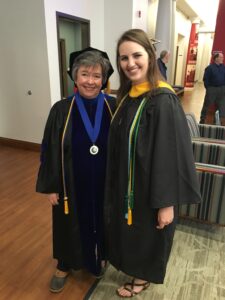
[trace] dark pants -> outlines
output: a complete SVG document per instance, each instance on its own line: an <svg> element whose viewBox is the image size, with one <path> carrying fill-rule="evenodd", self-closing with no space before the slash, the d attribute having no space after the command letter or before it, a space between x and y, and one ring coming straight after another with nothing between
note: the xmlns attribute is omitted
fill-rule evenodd
<svg viewBox="0 0 225 300"><path fill-rule="evenodd" d="M58 270L65 272L67 272L71 269L69 265L68 265L64 262L62 260L58 260L57 267Z"/></svg>
<svg viewBox="0 0 225 300"><path fill-rule="evenodd" d="M215 86L210 86L206 88L206 94L204 100L203 106L201 111L200 122L204 123L208 110L214 104L219 111L219 114L220 118L224 118L225 116L225 86L213 87Z"/></svg>

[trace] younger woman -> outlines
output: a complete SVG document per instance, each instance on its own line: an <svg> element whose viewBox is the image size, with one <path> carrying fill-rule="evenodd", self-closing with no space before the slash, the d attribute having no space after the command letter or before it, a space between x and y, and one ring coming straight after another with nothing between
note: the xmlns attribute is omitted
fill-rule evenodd
<svg viewBox="0 0 225 300"><path fill-rule="evenodd" d="M119 39L117 47L117 64L120 77L120 85L118 93L119 106L112 121L109 136L106 187L106 199L105 210L109 260L113 266L133 277L131 283L126 283L116 291L120 297L132 297L147 288L151 282L156 283L163 283L167 264L171 249L177 218L178 205L183 204L198 203L200 199L199 186L196 175L189 131L184 113L178 99L173 90L168 84L160 80L154 49L146 33L139 29L133 29L125 32Z"/></svg>

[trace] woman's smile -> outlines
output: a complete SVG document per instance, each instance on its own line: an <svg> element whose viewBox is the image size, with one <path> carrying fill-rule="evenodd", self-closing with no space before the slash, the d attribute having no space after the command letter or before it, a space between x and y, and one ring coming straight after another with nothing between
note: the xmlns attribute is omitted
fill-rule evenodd
<svg viewBox="0 0 225 300"><path fill-rule="evenodd" d="M147 81L147 73L149 64L149 60L148 55L145 49L140 45L134 42L129 41L125 41L120 45L119 50L120 58L119 56L120 62L120 64L121 68L126 76L131 80L133 85L139 84L144 82Z"/></svg>

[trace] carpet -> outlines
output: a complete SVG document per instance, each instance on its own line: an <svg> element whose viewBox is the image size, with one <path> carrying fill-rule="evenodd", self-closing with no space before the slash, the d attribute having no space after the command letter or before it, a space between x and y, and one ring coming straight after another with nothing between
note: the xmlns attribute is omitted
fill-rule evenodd
<svg viewBox="0 0 225 300"><path fill-rule="evenodd" d="M225 227L221 227L184 221L181 220L177 227L175 234L173 247L168 265L164 284L161 285L151 284L149 288L135 297L135 299L150 300L220 300L225 299ZM85 299L88 300L117 300L121 298L116 295L115 290L126 281L130 281L130 277L121 272L119 272L110 264L104 276L96 285Z"/></svg>

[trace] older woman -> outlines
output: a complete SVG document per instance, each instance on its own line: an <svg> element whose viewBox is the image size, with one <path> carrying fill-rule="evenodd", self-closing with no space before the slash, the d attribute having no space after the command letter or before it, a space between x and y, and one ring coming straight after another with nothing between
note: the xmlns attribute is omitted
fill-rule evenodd
<svg viewBox="0 0 225 300"><path fill-rule="evenodd" d="M105 254L103 235L103 206L107 140L110 123L115 104L114 99L103 94L100 90L105 89L109 76L114 72L106 53L90 47L81 51L70 53L70 68L68 72L77 89L76 93L67 99L59 101L52 107L46 125L42 145L41 163L38 176L36 190L41 193L45 193L53 207L53 257L58 260L56 271L50 283L50 292L60 292L63 288L70 270L85 268L96 276L100 276Z"/></svg>

